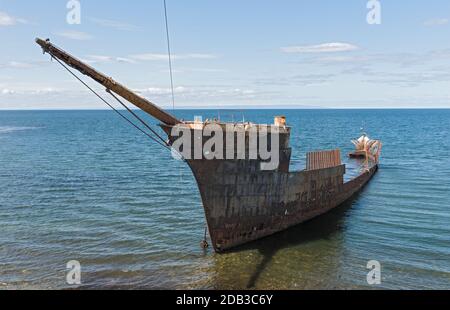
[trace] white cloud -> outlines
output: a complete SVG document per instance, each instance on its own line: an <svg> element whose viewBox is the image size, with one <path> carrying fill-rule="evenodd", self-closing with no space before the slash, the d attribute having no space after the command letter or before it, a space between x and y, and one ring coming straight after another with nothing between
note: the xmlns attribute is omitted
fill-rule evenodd
<svg viewBox="0 0 450 310"><path fill-rule="evenodd" d="M118 30L129 31L135 31L141 29L138 26L118 21L105 19L93 18L88 19L93 23L100 26L109 28L113 28Z"/></svg>
<svg viewBox="0 0 450 310"><path fill-rule="evenodd" d="M28 23L25 19L19 18L14 17L9 15L5 12L0 11L0 27L3 26L13 26L17 24L26 24Z"/></svg>
<svg viewBox="0 0 450 310"><path fill-rule="evenodd" d="M299 46L283 47L281 50L286 53L323 53L342 52L353 51L359 49L357 46L347 43L324 43L324 44L304 46Z"/></svg>
<svg viewBox="0 0 450 310"><path fill-rule="evenodd" d="M231 86L194 86L190 87L180 86L173 89L176 96L176 101L179 103L194 102L199 103L206 100L223 100L225 99L230 101L262 98L267 99L271 92L263 91L258 91L248 88L234 88ZM142 89L133 90L157 102L166 102L170 100L171 90L170 88L160 87L149 87Z"/></svg>
<svg viewBox="0 0 450 310"><path fill-rule="evenodd" d="M127 57L116 56L100 55L88 55L82 60L90 64L107 63L120 63L135 64L141 61L168 61L169 57L165 54L155 54L150 53L144 54L131 55ZM173 55L171 59L212 59L216 57L216 56L208 54L184 54L182 55Z"/></svg>
<svg viewBox="0 0 450 310"><path fill-rule="evenodd" d="M218 57L216 55L206 54L189 54L185 55L174 55L180 59L213 59Z"/></svg>
<svg viewBox="0 0 450 310"><path fill-rule="evenodd" d="M424 25L427 26L440 26L447 25L449 23L449 19L447 18L436 18L424 22Z"/></svg>
<svg viewBox="0 0 450 310"><path fill-rule="evenodd" d="M48 65L49 63L50 62L40 61L32 61L28 62L20 61L11 61L7 63L0 63L0 68L9 69L27 69L34 68L40 66Z"/></svg>
<svg viewBox="0 0 450 310"><path fill-rule="evenodd" d="M230 71L224 69L206 68L185 67L178 67L172 71L174 72L172 73L225 73ZM160 72L164 73L168 73L171 71L168 69L162 69L164 70L160 70Z"/></svg>
<svg viewBox="0 0 450 310"><path fill-rule="evenodd" d="M27 69L32 67L34 66L30 63L20 62L15 61L11 61L7 63L0 64L0 68L13 69Z"/></svg>
<svg viewBox="0 0 450 310"><path fill-rule="evenodd" d="M390 86L407 87L415 87L419 86L423 84L438 83L448 83L450 80L450 73L446 70L430 70L426 72L371 72L367 79L363 81L367 83L386 84Z"/></svg>
<svg viewBox="0 0 450 310"><path fill-rule="evenodd" d="M131 55L130 57L134 59L146 61L155 61L164 60L164 61L168 60L168 55L164 54L160 54L146 53L148 54L143 54Z"/></svg>
<svg viewBox="0 0 450 310"><path fill-rule="evenodd" d="M116 57L115 60L116 61L120 63L128 63L133 64L137 62L133 60L128 58L122 57Z"/></svg>
<svg viewBox="0 0 450 310"><path fill-rule="evenodd" d="M8 67L13 68L25 69L33 67L33 64L29 63L21 62L12 61L7 64Z"/></svg>
<svg viewBox="0 0 450 310"><path fill-rule="evenodd" d="M55 89L51 87L47 87L45 88L40 88L27 91L31 93L31 94L38 95L42 95L54 93L58 93L62 91Z"/></svg>
<svg viewBox="0 0 450 310"><path fill-rule="evenodd" d="M2 104L1 98L9 98L2 101L8 107L13 106L12 100L16 100L16 102L21 102L24 100L32 101L32 105L36 104L41 101L41 106L56 104L56 107L67 107L63 103L70 101L71 107L81 107L80 102L84 102L83 107L90 108L104 108L104 105L96 105L96 100L92 100L92 96L75 89L56 89L51 87L47 87L39 85L5 85L0 90L0 109ZM242 96L250 97L254 95L254 91L235 89L219 89L207 87L189 87L179 86L174 89L177 98L180 105L187 101L197 101L201 98L220 98L227 97L238 98ZM157 101L159 105L164 106L160 103L166 103L170 101L171 93L171 87L166 87L152 86L139 89L132 89L136 92L151 99Z"/></svg>
<svg viewBox="0 0 450 310"><path fill-rule="evenodd" d="M130 58L143 61L168 61L168 56L167 54L147 53L143 53L145 54L141 54L131 55ZM212 59L217 58L217 56L209 54L200 54L195 54L173 55L172 54L172 59L178 60L193 59Z"/></svg>
<svg viewBox="0 0 450 310"><path fill-rule="evenodd" d="M328 56L319 58L318 61L321 62L328 64L329 63L351 63L369 61L371 57L367 56L359 56L354 55L350 56Z"/></svg>
<svg viewBox="0 0 450 310"><path fill-rule="evenodd" d="M273 77L257 79L256 84L264 86L272 85L283 86L309 86L329 83L329 82L333 80L338 75L331 73L327 73L325 74L299 74L287 77Z"/></svg>
<svg viewBox="0 0 450 310"><path fill-rule="evenodd" d="M205 68L191 68L186 70L187 71L195 72L206 73L225 73L230 71L223 69Z"/></svg>
<svg viewBox="0 0 450 310"><path fill-rule="evenodd" d="M1 93L3 94L1 95L10 95L16 93L12 90L8 89L3 89Z"/></svg>
<svg viewBox="0 0 450 310"><path fill-rule="evenodd" d="M56 33L56 35L66 38L74 40L79 40L83 41L88 40L92 40L93 38L93 36L87 33L78 31L64 31L62 32Z"/></svg>
<svg viewBox="0 0 450 310"><path fill-rule="evenodd" d="M20 87L7 88L3 88L1 92L2 95L46 95L58 93L60 93L63 91L50 87L44 87L34 86L26 87L22 87L18 86Z"/></svg>
<svg viewBox="0 0 450 310"><path fill-rule="evenodd" d="M171 94L171 88L170 88L148 87L150 88L139 89L135 89L136 92L148 95L155 95L159 96L162 95L167 95ZM180 86L175 88L174 89L174 93L179 94L186 93L190 90L184 87Z"/></svg>

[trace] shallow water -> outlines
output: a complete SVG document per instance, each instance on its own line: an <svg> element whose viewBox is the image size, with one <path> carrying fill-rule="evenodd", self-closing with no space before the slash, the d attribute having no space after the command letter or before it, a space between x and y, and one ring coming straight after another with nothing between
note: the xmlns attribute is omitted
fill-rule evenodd
<svg viewBox="0 0 450 310"><path fill-rule="evenodd" d="M371 183L356 197L340 208L317 219L223 255L200 249L205 223L198 190L189 169L109 111L0 111L0 288L66 288L66 262L77 259L81 263L83 288L109 287L114 288L321 289L373 288L366 281L368 260L378 260L382 266L382 283L378 288L425 289L450 289L450 275L450 110L281 110L244 111L246 120L271 124L274 115L285 114L293 128L291 143L293 147L292 169L303 169L306 151L339 147L344 154L352 150L350 139L358 137L362 125L373 138L384 140L381 169ZM208 118L216 116L218 111L177 111L179 117L191 120L196 114ZM226 111L221 118L240 119L243 113Z"/></svg>

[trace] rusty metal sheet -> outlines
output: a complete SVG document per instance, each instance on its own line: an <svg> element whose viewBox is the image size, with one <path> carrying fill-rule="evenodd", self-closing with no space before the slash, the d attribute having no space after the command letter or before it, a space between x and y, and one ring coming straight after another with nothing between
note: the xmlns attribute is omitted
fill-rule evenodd
<svg viewBox="0 0 450 310"><path fill-rule="evenodd" d="M324 169L334 167L341 165L341 157L340 150L332 150L330 151L325 151L309 152L307 155L307 170L313 170Z"/></svg>

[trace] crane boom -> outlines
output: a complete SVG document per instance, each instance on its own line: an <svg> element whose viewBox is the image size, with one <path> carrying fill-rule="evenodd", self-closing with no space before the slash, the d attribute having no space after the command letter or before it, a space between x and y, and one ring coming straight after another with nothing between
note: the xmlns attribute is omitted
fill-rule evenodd
<svg viewBox="0 0 450 310"><path fill-rule="evenodd" d="M61 49L52 44L49 40L44 40L37 38L36 43L41 46L44 52L49 54L53 57L56 58L85 75L88 76L105 87L109 90L115 93L158 120L167 125L172 126L179 124L181 121L157 106L148 100L139 95L107 76Z"/></svg>

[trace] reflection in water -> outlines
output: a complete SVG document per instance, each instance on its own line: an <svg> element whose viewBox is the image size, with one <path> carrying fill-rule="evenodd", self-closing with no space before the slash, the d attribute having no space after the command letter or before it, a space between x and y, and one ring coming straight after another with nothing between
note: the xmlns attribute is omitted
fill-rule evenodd
<svg viewBox="0 0 450 310"><path fill-rule="evenodd" d="M327 288L335 288L339 279L341 258L343 250L340 231L344 229L347 210L352 206L352 200L338 208L320 217L271 236L243 246L224 254L217 254L213 256L212 277L208 280L211 287L217 289L249 289L312 288L316 287ZM316 274L327 274L329 278L319 278ZM292 272L287 273L281 271L287 269Z"/></svg>

